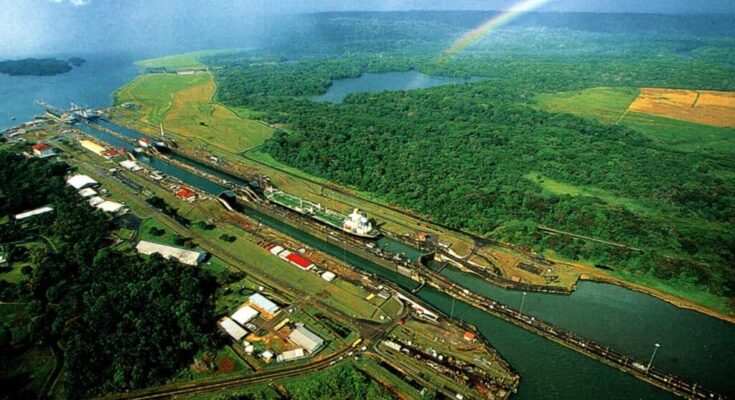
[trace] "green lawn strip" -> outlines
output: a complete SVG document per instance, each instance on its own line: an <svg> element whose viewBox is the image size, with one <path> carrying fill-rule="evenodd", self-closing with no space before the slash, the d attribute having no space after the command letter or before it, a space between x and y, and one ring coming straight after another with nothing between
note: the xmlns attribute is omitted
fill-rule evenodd
<svg viewBox="0 0 735 400"><path fill-rule="evenodd" d="M606 87L597 87L577 91L541 94L534 97L532 105L550 112L561 113L568 113L598 120L604 123L616 123L638 95L640 91L636 88L620 87L616 88Z"/></svg>
<svg viewBox="0 0 735 400"><path fill-rule="evenodd" d="M419 399L423 398L418 390L399 377L382 367L375 361L366 357L362 357L361 359L355 362L355 366L362 371L370 376L374 380L380 383L384 386L389 386L403 395L411 399Z"/></svg>
<svg viewBox="0 0 735 400"><path fill-rule="evenodd" d="M184 75L163 74L157 75L144 75L137 78L130 83L115 91L114 96L115 104L120 104L128 102L132 102L140 104L144 107L150 109L147 116L150 123L156 123L163 122L165 114L167 113L173 104L173 99L176 92L204 83L212 77L207 72L202 74Z"/></svg>
<svg viewBox="0 0 735 400"><path fill-rule="evenodd" d="M235 254L243 256L258 270L283 282L307 292L312 295L318 295L320 301L349 315L361 318L369 318L375 308L355 294L330 283L310 271L301 271L296 267L271 254L264 248L252 242L252 238L241 229L230 226L219 226L211 230L200 230L195 227L198 233L211 239L219 241L219 245ZM226 242L220 238L223 234L237 238L234 242Z"/></svg>

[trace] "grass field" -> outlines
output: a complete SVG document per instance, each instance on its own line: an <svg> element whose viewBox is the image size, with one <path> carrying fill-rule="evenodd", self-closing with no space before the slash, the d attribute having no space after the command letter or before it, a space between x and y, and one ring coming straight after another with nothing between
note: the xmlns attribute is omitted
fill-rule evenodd
<svg viewBox="0 0 735 400"><path fill-rule="evenodd" d="M731 155L735 154L735 128L722 128L634 112L628 112L621 121L622 124L646 135L663 147L686 151L710 154Z"/></svg>
<svg viewBox="0 0 735 400"><path fill-rule="evenodd" d="M735 128L711 126L701 123L694 122L651 114L649 109L641 103L636 106L632 106L641 99L638 95L639 90L631 88L592 88L578 91L539 95L534 98L532 105L550 112L562 112L595 119L603 123L616 123L634 129L656 142L659 146L680 151L688 151L708 154L731 155L735 154ZM704 107L708 107L722 118L735 118L735 107L729 111L723 111L723 104L729 104L731 97L702 91L700 95L693 91L671 91L666 101L662 94L658 96L659 101L672 103L671 109L681 108L686 113L706 119L710 117ZM657 98L648 94L649 101L653 101ZM699 107L691 108L695 100ZM661 112L668 110L662 106Z"/></svg>
<svg viewBox="0 0 735 400"><path fill-rule="evenodd" d="M735 92L702 91L678 89L643 88L640 94L630 106L630 110L637 112L719 127L735 127Z"/></svg>
<svg viewBox="0 0 735 400"><path fill-rule="evenodd" d="M652 215L656 215L656 210L649 206L642 204L636 199L617 196L605 190L592 187L577 186L554 180L533 172L525 175L525 178L541 186L544 190L557 195L584 196L596 197L608 203L622 206L631 211L641 214Z"/></svg>
<svg viewBox="0 0 735 400"><path fill-rule="evenodd" d="M160 74L142 75L115 93L115 104L130 102L138 104L141 108L134 116L141 128L149 133L158 133L158 124L163 123L166 131L175 134L179 140L188 140L194 148L213 146L237 153L260 145L272 135L272 128L260 122L246 118L248 110L235 110L216 103L212 100L216 91L214 79L209 72L190 75Z"/></svg>
<svg viewBox="0 0 735 400"><path fill-rule="evenodd" d="M558 113L568 113L598 120L604 123L616 123L640 93L638 88L620 88L598 87L576 91L537 95L533 101L533 105L548 111Z"/></svg>
<svg viewBox="0 0 735 400"><path fill-rule="evenodd" d="M237 51L239 49L223 49L219 50L211 50L191 52L137 61L135 65L141 68L157 68L162 67L174 69L183 68L192 68L207 67L201 61L202 57Z"/></svg>

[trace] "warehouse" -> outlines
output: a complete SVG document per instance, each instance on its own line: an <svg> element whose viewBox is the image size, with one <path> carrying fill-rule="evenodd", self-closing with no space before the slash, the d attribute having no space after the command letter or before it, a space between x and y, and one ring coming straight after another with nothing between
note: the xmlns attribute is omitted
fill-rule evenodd
<svg viewBox="0 0 735 400"><path fill-rule="evenodd" d="M231 319L229 317L225 317L219 321L219 325L226 331L228 335L236 341L240 340L247 335L247 331L241 327Z"/></svg>
<svg viewBox="0 0 735 400"><path fill-rule="evenodd" d="M32 210L17 214L14 218L17 220L22 220L30 217L47 213L53 211L53 208L49 206L44 206L46 207L42 207Z"/></svg>
<svg viewBox="0 0 735 400"><path fill-rule="evenodd" d="M104 153L105 153L107 149L102 146L98 145L98 144L88 140L80 140L79 142L82 147L90 151L99 156L104 157Z"/></svg>
<svg viewBox="0 0 735 400"><path fill-rule="evenodd" d="M78 191L78 194L83 198L88 198L92 197L97 196L97 192L93 189L89 188L85 188L83 189Z"/></svg>
<svg viewBox="0 0 735 400"><path fill-rule="evenodd" d="M179 261L180 263L193 266L197 266L205 258L207 254L206 252L199 252L151 242L145 241L140 241L136 247L137 251L142 254L149 255L157 253L167 259L174 259Z"/></svg>
<svg viewBox="0 0 735 400"><path fill-rule="evenodd" d="M237 310L236 312L231 315L231 318L239 324L244 326L246 324L251 321L259 315L258 311L251 307L246 305Z"/></svg>
<svg viewBox="0 0 735 400"><path fill-rule="evenodd" d="M72 186L74 189L79 190L89 187L94 187L99 186L99 183L90 177L86 175L77 174L71 177L66 181L68 185Z"/></svg>
<svg viewBox="0 0 735 400"><path fill-rule="evenodd" d="M255 293L249 297L249 303L252 307L261 312L266 316L270 318L277 313L280 309L277 305L259 293Z"/></svg>
<svg viewBox="0 0 735 400"><path fill-rule="evenodd" d="M303 348L296 348L296 349L285 351L276 357L277 362L283 362L290 361L302 358L306 356Z"/></svg>
<svg viewBox="0 0 735 400"><path fill-rule="evenodd" d="M96 205L95 207L105 212L116 214L121 214L127 211L124 207L124 205L113 201L104 201Z"/></svg>
<svg viewBox="0 0 735 400"><path fill-rule="evenodd" d="M298 324L296 329L293 330L289 336L289 339L297 345L302 347L310 353L314 353L324 342L324 340L306 328L305 328L303 324Z"/></svg>

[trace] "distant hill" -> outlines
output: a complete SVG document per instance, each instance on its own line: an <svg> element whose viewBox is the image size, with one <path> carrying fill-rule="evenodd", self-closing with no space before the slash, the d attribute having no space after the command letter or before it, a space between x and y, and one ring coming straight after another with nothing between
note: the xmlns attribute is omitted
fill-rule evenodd
<svg viewBox="0 0 735 400"><path fill-rule="evenodd" d="M71 71L73 67L78 67L87 61L82 58L74 57L67 60L62 60L50 58L37 59L35 58L30 58L18 60L12 60L0 61L0 73L4 73L13 76L23 76L27 75L36 76L44 76L57 75Z"/></svg>

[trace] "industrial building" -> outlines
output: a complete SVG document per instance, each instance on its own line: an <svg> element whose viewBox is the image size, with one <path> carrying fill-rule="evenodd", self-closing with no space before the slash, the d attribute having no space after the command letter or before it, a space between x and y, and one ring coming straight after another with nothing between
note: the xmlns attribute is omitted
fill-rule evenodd
<svg viewBox="0 0 735 400"><path fill-rule="evenodd" d="M224 329L226 333L236 341L240 340L247 335L247 331L240 326L238 324L228 317L224 317L223 319L219 321L219 325Z"/></svg>
<svg viewBox="0 0 735 400"><path fill-rule="evenodd" d="M325 341L320 337L306 328L305 328L303 324L298 324L296 329L293 330L289 336L289 339L297 345L302 347L310 353L314 353Z"/></svg>
<svg viewBox="0 0 735 400"><path fill-rule="evenodd" d="M90 198L96 196L97 196L97 192L94 189L90 188L86 188L79 190L78 193L82 198Z"/></svg>
<svg viewBox="0 0 735 400"><path fill-rule="evenodd" d="M142 170L142 168L137 162L129 160L124 160L119 163L120 166L124 168L132 171L135 172Z"/></svg>
<svg viewBox="0 0 735 400"><path fill-rule="evenodd" d="M104 201L94 206L105 212L115 214L122 214L128 211L123 204L112 201Z"/></svg>
<svg viewBox="0 0 735 400"><path fill-rule="evenodd" d="M43 143L38 143L32 146L34 156L38 157L39 158L44 158L49 157L55 155L55 150L48 145Z"/></svg>
<svg viewBox="0 0 735 400"><path fill-rule="evenodd" d="M283 362L290 361L302 358L306 356L303 348L296 348L296 349L285 351L277 356L276 361L279 362Z"/></svg>
<svg viewBox="0 0 735 400"><path fill-rule="evenodd" d="M230 317L239 324L244 325L248 323L254 319L259 315L258 311L251 307L246 305L240 308L234 313Z"/></svg>
<svg viewBox="0 0 735 400"><path fill-rule="evenodd" d="M206 252L201 252L183 249L177 247L140 240L136 247L136 248L139 253L147 255L151 255L157 253L167 259L173 259L187 265L196 266L203 261L207 254Z"/></svg>
<svg viewBox="0 0 735 400"><path fill-rule="evenodd" d="M261 313L263 318L270 319L274 317L280 310L280 309L276 304L265 297L259 293L255 293L249 297L248 304Z"/></svg>
<svg viewBox="0 0 735 400"><path fill-rule="evenodd" d="M30 217L47 213L53 211L53 208L49 206L44 206L46 207L42 207L32 210L17 214L13 217L17 220L23 220Z"/></svg>
<svg viewBox="0 0 735 400"><path fill-rule="evenodd" d="M78 174L71 177L66 181L68 185L72 186L76 190L80 190L89 187L95 187L99 186L99 183L87 175Z"/></svg>
<svg viewBox="0 0 735 400"><path fill-rule="evenodd" d="M84 148L101 157L103 157L103 155L107 149L100 145L96 143L89 140L79 140L80 145Z"/></svg>
<svg viewBox="0 0 735 400"><path fill-rule="evenodd" d="M337 275L330 271L325 271L325 272L321 274L322 279L323 279L328 282L334 281L333 280L337 277L335 276Z"/></svg>

